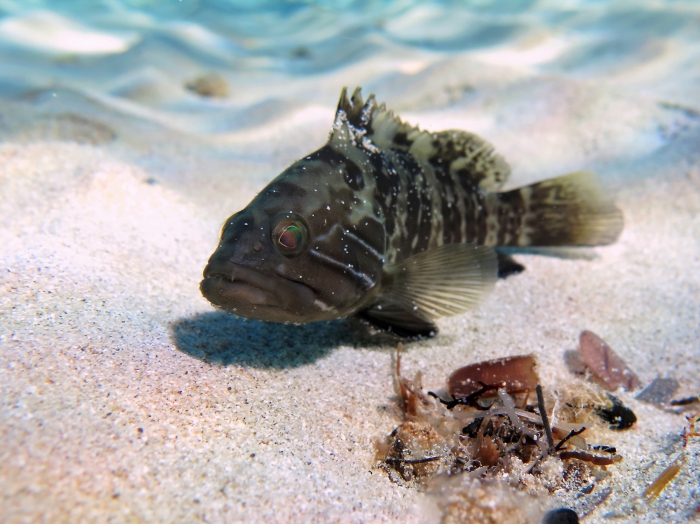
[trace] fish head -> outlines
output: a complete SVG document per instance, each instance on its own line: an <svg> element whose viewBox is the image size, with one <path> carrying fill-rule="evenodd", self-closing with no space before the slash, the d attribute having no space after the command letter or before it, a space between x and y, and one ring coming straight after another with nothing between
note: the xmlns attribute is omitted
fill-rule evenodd
<svg viewBox="0 0 700 524"><path fill-rule="evenodd" d="M365 201L344 183L343 175L335 167L309 156L291 166L266 187L246 208L230 217L223 226L219 244L205 268L200 288L203 295L215 306L244 317L267 321L299 323L340 318L353 313L369 300L381 278L384 244L383 223L375 217L368 218L358 225L354 223L364 213ZM368 235L372 236L369 242L363 238Z"/></svg>

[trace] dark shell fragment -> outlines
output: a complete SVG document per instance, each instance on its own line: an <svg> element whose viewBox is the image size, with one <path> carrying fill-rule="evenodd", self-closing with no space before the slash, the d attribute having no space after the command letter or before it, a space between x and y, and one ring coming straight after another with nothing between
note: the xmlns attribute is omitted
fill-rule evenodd
<svg viewBox="0 0 700 524"><path fill-rule="evenodd" d="M631 427L637 422L637 417L631 409L623 405L621 401L615 397L608 394L608 396L612 403L612 407L601 407L596 409L596 413L601 419L610 424L610 428L616 430L623 430Z"/></svg>

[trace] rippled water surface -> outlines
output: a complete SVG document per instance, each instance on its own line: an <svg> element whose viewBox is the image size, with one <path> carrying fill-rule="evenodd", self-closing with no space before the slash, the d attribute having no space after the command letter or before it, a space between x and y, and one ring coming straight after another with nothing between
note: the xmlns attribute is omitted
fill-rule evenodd
<svg viewBox="0 0 700 524"><path fill-rule="evenodd" d="M286 110L296 110L315 103L328 105L338 89L336 84L361 83L387 97L413 103L420 110L472 103L477 96L461 66L450 67L450 60L467 58L492 67L515 68L523 75L602 81L639 96L648 96L679 104L697 104L699 75L698 8L694 2L547 2L543 1L471 2L227 2L223 1L140 2L112 1L14 2L7 0L0 5L0 39L2 46L0 93L6 96L59 87L75 90L136 115L144 116L193 133L225 133L256 126ZM223 99L201 98L184 87L201 75L217 73L227 81L229 96ZM413 100L417 84L425 92L421 101ZM426 78L434 80L428 91Z"/></svg>

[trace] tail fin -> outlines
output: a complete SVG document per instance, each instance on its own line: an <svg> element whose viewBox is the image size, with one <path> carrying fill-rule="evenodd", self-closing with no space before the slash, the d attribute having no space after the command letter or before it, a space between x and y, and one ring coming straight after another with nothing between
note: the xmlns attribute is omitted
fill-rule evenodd
<svg viewBox="0 0 700 524"><path fill-rule="evenodd" d="M611 244L616 241L622 230L624 222L622 212L615 206L611 197L604 192L594 174L585 172L578 172L530 185L508 193L519 194L522 200L525 213L522 219L522 229L516 244L520 246L590 246Z"/></svg>

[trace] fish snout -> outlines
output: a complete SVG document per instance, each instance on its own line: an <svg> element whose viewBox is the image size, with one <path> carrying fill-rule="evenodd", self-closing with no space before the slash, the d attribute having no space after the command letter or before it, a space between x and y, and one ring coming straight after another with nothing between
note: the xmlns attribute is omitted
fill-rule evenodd
<svg viewBox="0 0 700 524"><path fill-rule="evenodd" d="M288 279L268 270L250 268L233 262L226 258L214 255L204 269L200 290L205 298L216 306L245 317L268 321L287 322L304 322L310 314L316 299L315 294L308 286Z"/></svg>

